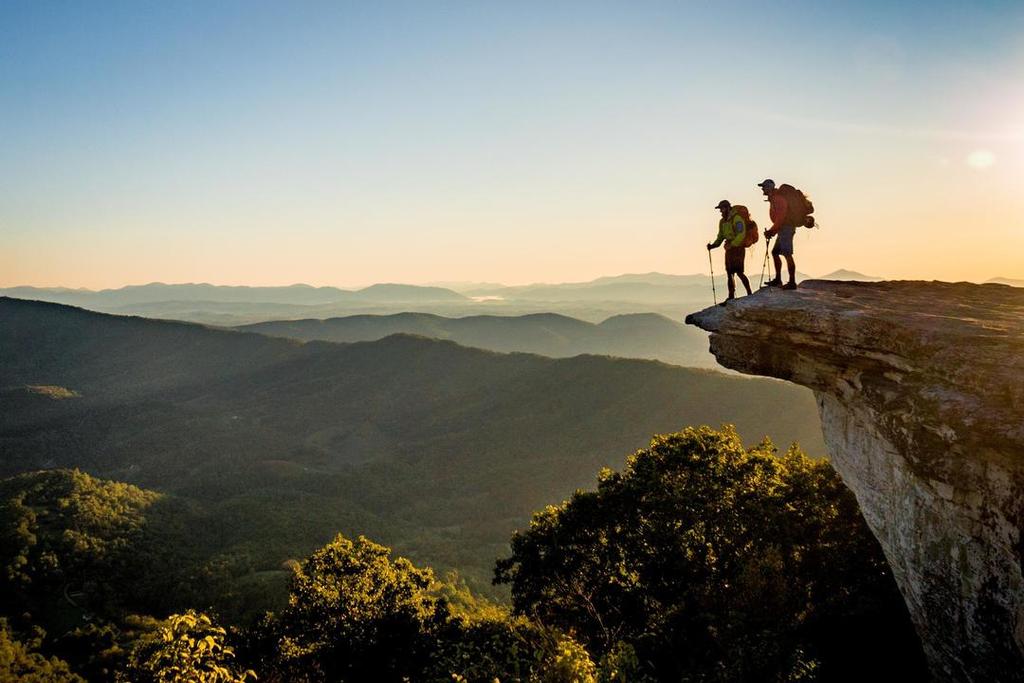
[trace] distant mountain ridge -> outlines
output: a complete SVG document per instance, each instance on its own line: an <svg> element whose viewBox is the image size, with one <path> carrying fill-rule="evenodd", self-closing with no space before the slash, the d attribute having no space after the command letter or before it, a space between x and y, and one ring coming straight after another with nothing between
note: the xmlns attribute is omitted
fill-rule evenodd
<svg viewBox="0 0 1024 683"><path fill-rule="evenodd" d="M303 340L322 340L340 342L373 341L398 332L454 341L462 345L502 352L525 352L557 357L591 354L653 359L675 364L699 367L714 367L714 359L707 351L707 335L655 313L612 316L597 324L553 313L512 316L472 316L453 318L421 313L402 313L387 316L363 315L333 318L266 322L240 326L235 329Z"/></svg>
<svg viewBox="0 0 1024 683"><path fill-rule="evenodd" d="M542 283L515 286L481 283L448 283L450 287L382 283L355 290L299 284L283 287L256 287L157 283L96 291L80 289L17 287L0 290L0 295L75 305L106 313L127 314L232 326L275 320L342 317L360 314L389 315L408 311L452 317L480 315L514 316L551 312L597 323L617 314L656 313L680 322L688 312L704 307L713 300L710 278L704 274L677 275L654 272L603 277L586 282ZM823 277L829 279L876 281L880 278L848 270L839 270ZM725 275L716 270L715 286L720 294L725 290ZM761 280L753 265L749 269L754 286ZM798 272L798 281L810 278Z"/></svg>
<svg viewBox="0 0 1024 683"><path fill-rule="evenodd" d="M400 284L382 283L355 290L348 290L330 286L316 287L304 284L276 287L214 285L206 283L192 283L176 284L151 283L144 285L131 285L115 289L94 290L80 289L20 287L0 289L0 295L89 307L90 305L117 306L189 301L238 303L296 304L303 305L344 302L361 303L395 302L400 303L465 301L466 297L449 289Z"/></svg>
<svg viewBox="0 0 1024 683"><path fill-rule="evenodd" d="M995 277L986 281L986 283L1001 284L1017 287L1024 287L1024 279L1019 279L1000 277Z"/></svg>
<svg viewBox="0 0 1024 683"><path fill-rule="evenodd" d="M879 282L884 279L876 276L868 275L859 272L846 269L840 269L815 279L829 280L852 281Z"/></svg>

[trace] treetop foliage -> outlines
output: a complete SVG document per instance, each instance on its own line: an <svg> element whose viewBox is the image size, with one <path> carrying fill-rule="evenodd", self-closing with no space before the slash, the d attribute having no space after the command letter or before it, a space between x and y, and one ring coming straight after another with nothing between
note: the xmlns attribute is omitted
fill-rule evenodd
<svg viewBox="0 0 1024 683"><path fill-rule="evenodd" d="M67 663L59 658L46 656L39 652L42 640L42 634L38 633L26 640L19 640L10 628L7 620L0 617L0 681L7 683L85 683L85 679L72 672Z"/></svg>
<svg viewBox="0 0 1024 683"><path fill-rule="evenodd" d="M400 672L413 663L425 645L420 636L435 630L445 616L438 601L428 591L434 579L430 569L418 569L405 558L390 559L390 550L361 536L353 541L339 534L333 541L315 552L298 567L291 581L287 606L273 623L273 637L277 640L278 660L291 671L305 668L309 662L316 662L328 678L357 679L369 662L379 671Z"/></svg>
<svg viewBox="0 0 1024 683"><path fill-rule="evenodd" d="M190 610L183 614L171 615L156 633L137 644L130 657L127 671L118 674L118 681L125 683L244 683L256 680L256 673L250 670L239 671L234 663L235 653L233 648L225 644L226 630L213 623L208 615Z"/></svg>
<svg viewBox="0 0 1024 683"><path fill-rule="evenodd" d="M198 518L173 498L73 471L37 472L0 481L0 553L6 573L0 580L17 600L0 606L17 627L0 645L0 659L96 680L244 682L258 672L260 682L499 681L506 683L606 683L622 681L796 681L878 677L878 661L897 660L907 681L921 673L919 651L907 615L876 542L868 533L854 501L826 461L812 461L794 447L780 456L768 440L746 449L734 429L700 427L655 437L648 448L632 453L622 471L601 470L595 490L577 490L567 502L537 512L528 528L513 536L510 555L497 563L494 578L511 586L511 609L474 595L459 574L442 578L361 535L353 539L340 534L305 558L275 567L287 595L255 624L228 619L204 606L204 597L226 590L242 597L252 594L207 565L196 564L187 547ZM55 639L32 630L33 621L57 627ZM193 609L167 609L184 602Z"/></svg>
<svg viewBox="0 0 1024 683"><path fill-rule="evenodd" d="M130 551L145 521L145 511L162 496L129 484L97 479L76 469L26 473L0 481L0 514L4 535L0 553L4 579L14 585L26 587L34 581L61 581L72 575L84 576L95 575Z"/></svg>
<svg viewBox="0 0 1024 683"><path fill-rule="evenodd" d="M513 535L511 556L498 562L494 580L511 585L514 611L573 633L599 657L623 641L634 645L650 671L662 679L783 680L826 652L829 633L820 630L840 611L868 603L899 600L876 541L867 530L853 498L826 461L812 461L795 447L779 457L769 440L745 450L733 427L717 431L703 426L653 438L649 448L633 453L622 472L601 471L596 491L577 491L566 503L537 512L527 530Z"/></svg>

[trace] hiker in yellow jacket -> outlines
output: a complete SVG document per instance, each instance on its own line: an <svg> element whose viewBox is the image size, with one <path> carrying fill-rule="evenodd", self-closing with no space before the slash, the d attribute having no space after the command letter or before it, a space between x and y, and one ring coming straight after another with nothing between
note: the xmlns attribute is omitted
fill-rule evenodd
<svg viewBox="0 0 1024 683"><path fill-rule="evenodd" d="M724 242L725 246L725 264L727 276L728 296L722 305L728 301L735 298L735 291L734 274L739 277L748 295L752 293L748 278L744 275L745 247L747 226L742 216L734 209L729 201L723 199L715 208L719 210L722 217L719 223L719 231L715 241L706 245L709 251L716 248Z"/></svg>

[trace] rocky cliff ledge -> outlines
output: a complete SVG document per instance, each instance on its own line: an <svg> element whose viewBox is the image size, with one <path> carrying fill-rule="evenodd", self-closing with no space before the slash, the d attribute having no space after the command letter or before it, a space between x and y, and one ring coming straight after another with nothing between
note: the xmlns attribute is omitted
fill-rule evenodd
<svg viewBox="0 0 1024 683"><path fill-rule="evenodd" d="M834 466L857 497L867 521L887 555L937 679L953 681L1024 681L1024 289L1005 286L914 282L869 283L809 281L793 292L769 290L691 315L686 320L710 332L711 351L722 365L742 372L784 379L813 388L817 396L824 434Z"/></svg>

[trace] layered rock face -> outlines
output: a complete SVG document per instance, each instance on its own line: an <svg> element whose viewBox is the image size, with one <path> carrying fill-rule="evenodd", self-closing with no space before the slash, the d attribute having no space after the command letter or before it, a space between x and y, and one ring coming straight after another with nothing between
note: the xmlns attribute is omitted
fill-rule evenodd
<svg viewBox="0 0 1024 683"><path fill-rule="evenodd" d="M952 681L1024 681L1024 348L1024 289L1005 286L915 282L872 283L809 281L796 291L768 290L690 315L687 321L711 332L711 351L722 365L745 373L770 376L809 386L817 395L825 438L834 466L857 497L865 517L884 549L919 633L936 679Z"/></svg>

